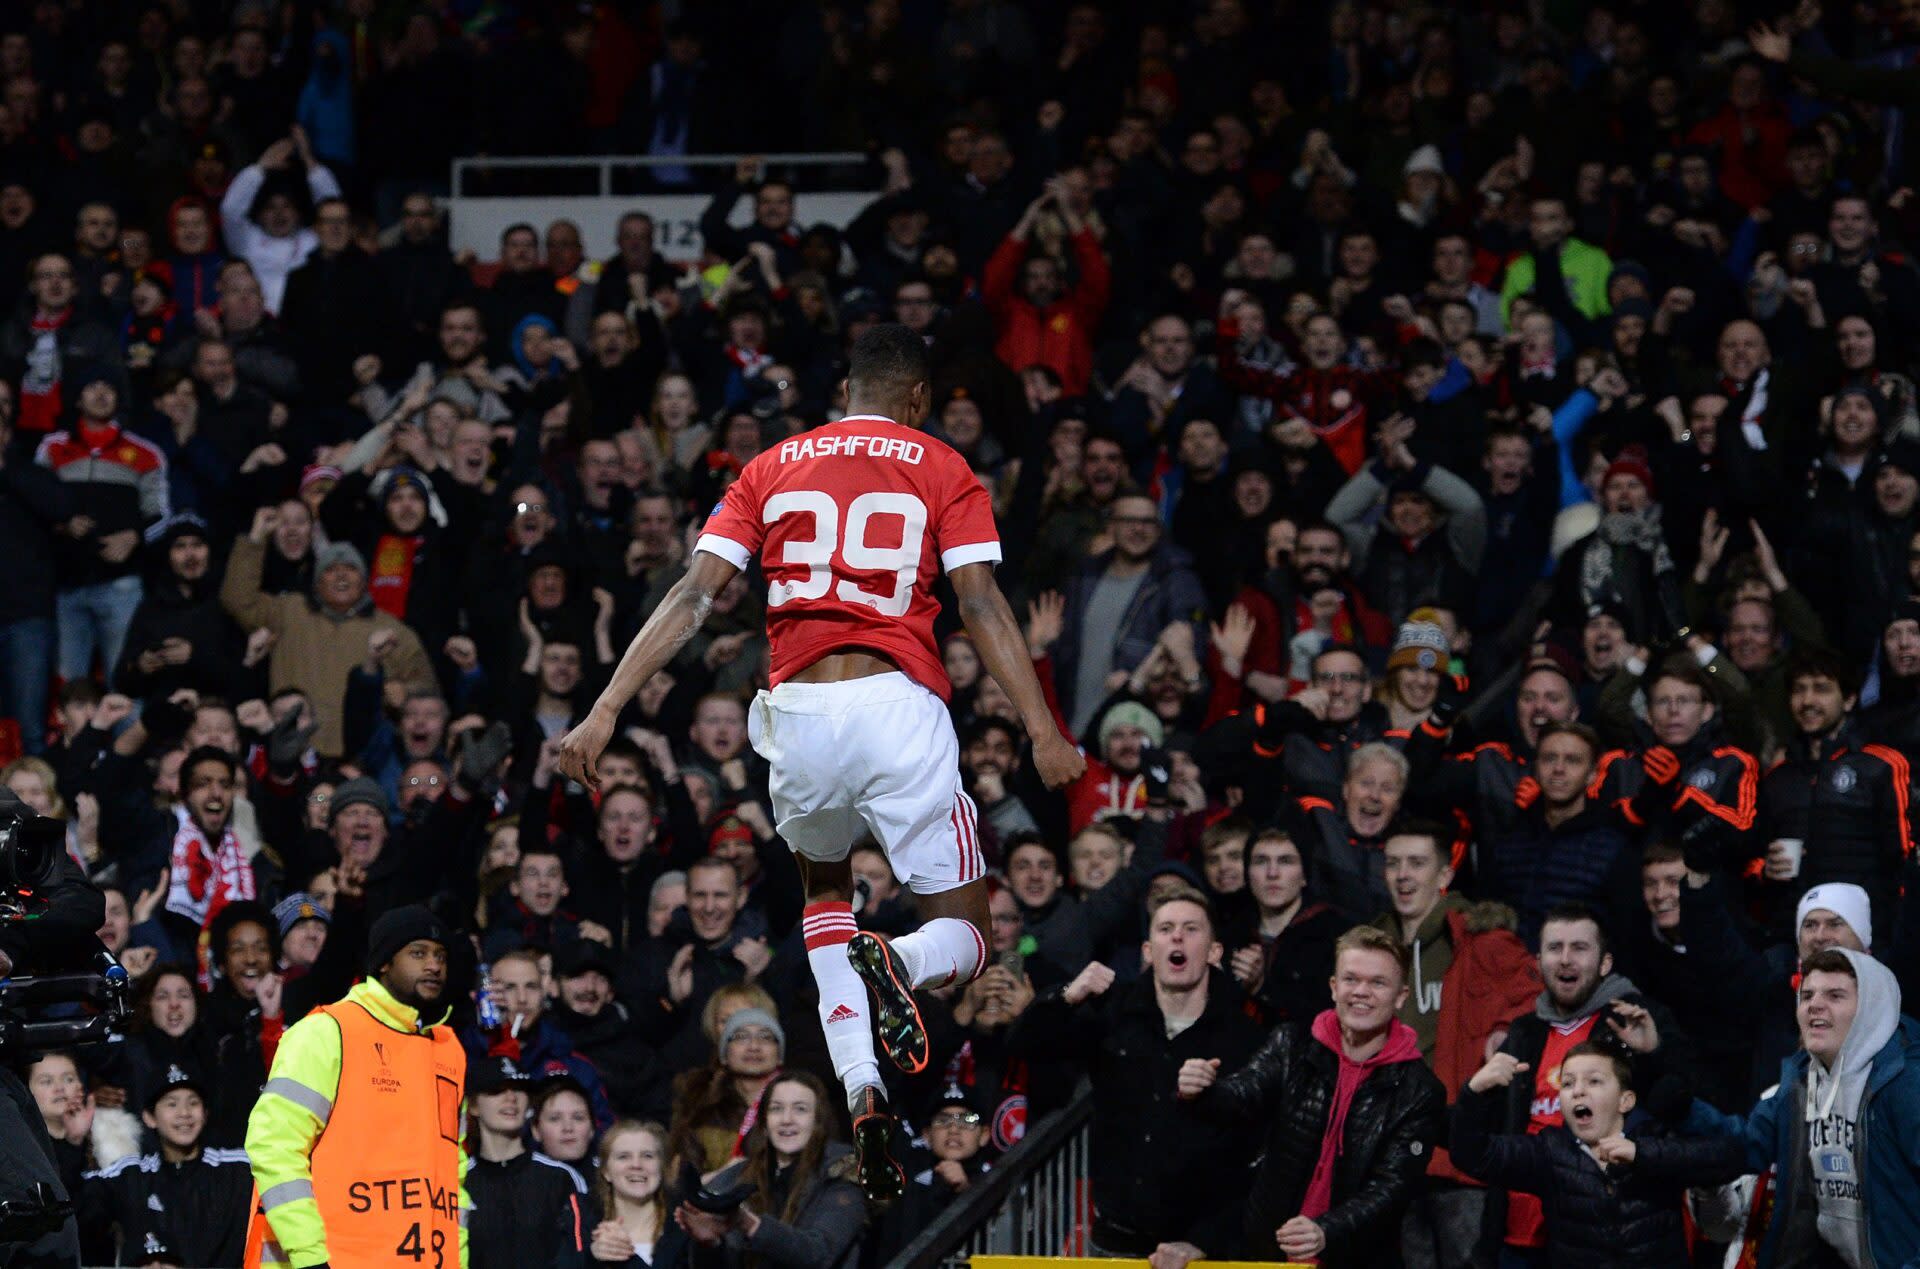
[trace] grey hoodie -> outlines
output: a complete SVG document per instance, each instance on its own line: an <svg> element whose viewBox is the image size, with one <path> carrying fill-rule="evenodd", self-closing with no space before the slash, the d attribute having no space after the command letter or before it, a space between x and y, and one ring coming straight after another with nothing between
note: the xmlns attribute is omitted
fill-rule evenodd
<svg viewBox="0 0 1920 1269"><path fill-rule="evenodd" d="M1565 1025L1579 1022L1605 1010L1614 1002L1629 994L1638 994L1638 989L1628 977L1618 974L1609 974L1601 979L1588 999L1571 1011L1563 1011L1554 1001L1550 991L1543 989L1537 999L1535 1012L1537 1016L1551 1024Z"/></svg>
<svg viewBox="0 0 1920 1269"><path fill-rule="evenodd" d="M1816 1058L1808 1063L1805 1108L1810 1171L1818 1207L1818 1233L1853 1269L1871 1263L1861 1197L1864 1159L1858 1153L1862 1103L1870 1076L1872 1059L1889 1041L1899 1025L1901 998L1897 978L1889 969L1865 953L1839 948L1855 967L1858 990L1857 1009L1841 1051L1830 1070Z"/></svg>

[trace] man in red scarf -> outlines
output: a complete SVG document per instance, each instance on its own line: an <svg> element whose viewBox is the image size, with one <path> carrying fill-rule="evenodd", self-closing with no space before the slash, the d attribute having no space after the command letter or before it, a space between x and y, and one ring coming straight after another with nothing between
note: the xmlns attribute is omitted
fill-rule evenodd
<svg viewBox="0 0 1920 1269"><path fill-rule="evenodd" d="M1394 1015L1407 995L1408 954L1396 938L1372 927L1357 927L1339 938L1331 987L1333 1006L1305 1027L1290 1023L1279 1027L1245 1067L1218 1083L1220 1059L1188 1059L1179 1070L1177 1089L1197 1113L1213 1121L1267 1124L1262 1160L1248 1200L1243 1258L1314 1262L1327 1266L1398 1266L1401 1222L1445 1123L1445 1088L1421 1061L1416 1033Z"/></svg>
<svg viewBox="0 0 1920 1269"><path fill-rule="evenodd" d="M116 333L85 306L77 290L73 260L58 252L49 252L33 260L27 280L32 302L0 330L0 375L20 386L16 431L35 441L59 427L63 409L71 410L79 392L65 381L67 362L84 359L117 364L122 353Z"/></svg>

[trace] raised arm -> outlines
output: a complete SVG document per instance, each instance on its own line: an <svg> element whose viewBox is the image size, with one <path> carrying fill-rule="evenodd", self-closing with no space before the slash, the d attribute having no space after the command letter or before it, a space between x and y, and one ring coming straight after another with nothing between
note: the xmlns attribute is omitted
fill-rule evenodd
<svg viewBox="0 0 1920 1269"><path fill-rule="evenodd" d="M980 562L961 565L949 574L963 621L987 670L1005 690L1018 711L1031 741L1037 770L1048 788L1055 789L1078 778L1085 771L1085 760L1071 740L1060 732L1037 678L1024 635L994 577L991 563Z"/></svg>
<svg viewBox="0 0 1920 1269"><path fill-rule="evenodd" d="M633 640L587 717L564 738L558 768L568 777L598 790L597 764L623 708L656 672L669 663L701 628L719 591L740 571L733 563L709 551L695 551L687 572L676 582ZM1025 653L1016 630L1015 643Z"/></svg>

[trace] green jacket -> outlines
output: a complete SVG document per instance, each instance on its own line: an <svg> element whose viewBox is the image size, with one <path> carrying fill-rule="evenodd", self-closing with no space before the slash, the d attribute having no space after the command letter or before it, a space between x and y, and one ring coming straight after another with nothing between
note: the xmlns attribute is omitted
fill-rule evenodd
<svg viewBox="0 0 1920 1269"><path fill-rule="evenodd" d="M295 1269L329 1263L325 1226L316 1200L310 1193L312 1179L311 1156L325 1128L325 1116L338 1093L342 1062L341 1033L336 1021L316 1011L289 1028L280 1041L266 1085L249 1117L245 1143L256 1188L263 1195L286 1183L306 1183L309 1195L274 1204L269 1219L274 1238ZM415 1034L449 1023L450 1010L423 1026L419 1012L399 1002L378 980L366 980L353 987L344 999L363 1006L373 1018L396 1031ZM465 1214L473 1207L464 1185L467 1162L462 1148L458 1168L462 1179L459 1264L465 1269L469 1260Z"/></svg>
<svg viewBox="0 0 1920 1269"><path fill-rule="evenodd" d="M1605 251L1571 236L1561 245L1560 260L1562 272L1572 293L1573 306L1589 319L1596 319L1611 312L1607 292L1612 263ZM1516 258L1508 266L1501 294L1503 318L1510 324L1513 300L1535 288L1536 266L1533 255L1529 253Z"/></svg>

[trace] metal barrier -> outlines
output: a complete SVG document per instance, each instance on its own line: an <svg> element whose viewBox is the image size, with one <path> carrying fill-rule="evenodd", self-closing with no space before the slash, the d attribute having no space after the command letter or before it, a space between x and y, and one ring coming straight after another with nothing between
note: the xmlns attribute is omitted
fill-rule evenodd
<svg viewBox="0 0 1920 1269"><path fill-rule="evenodd" d="M599 174L593 194L603 196L615 195L613 176L616 170L660 168L731 168L746 157L760 159L766 168L857 167L869 161L866 153L854 152L783 153L759 155L743 153L680 155L480 157L454 159L452 166L451 194L457 198L473 194L465 188L468 176L498 171L540 171L573 172L593 170Z"/></svg>
<svg viewBox="0 0 1920 1269"><path fill-rule="evenodd" d="M1057 1255L1077 1251L1092 1207L1087 1199L1093 1095L1084 1084L1066 1107L1043 1118L964 1195L955 1201L890 1262L887 1269L964 1269L972 1257L987 1255Z"/></svg>
<svg viewBox="0 0 1920 1269"><path fill-rule="evenodd" d="M558 218L574 222L590 254L598 258L615 245L619 219L628 212L641 211L653 217L656 252L680 266L699 261L705 244L700 220L714 191L741 158L761 158L764 170L795 182L795 223L802 226L823 223L843 229L879 195L877 176L865 155L854 151L762 155L728 154L676 156L589 156L466 158L453 161L448 203L450 247L489 262L497 256L501 234L512 225L534 222L536 229ZM744 199L734 208L732 224L742 228L752 220L752 201Z"/></svg>

